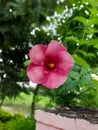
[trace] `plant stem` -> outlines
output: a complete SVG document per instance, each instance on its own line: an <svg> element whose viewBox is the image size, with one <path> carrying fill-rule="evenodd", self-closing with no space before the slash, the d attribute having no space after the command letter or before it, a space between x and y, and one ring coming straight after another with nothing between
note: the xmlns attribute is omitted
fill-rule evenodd
<svg viewBox="0 0 98 130"><path fill-rule="evenodd" d="M31 106L31 115L35 116L34 115L34 113L36 105L35 99L38 94L39 86L40 86L39 83L35 89L33 96L33 98Z"/></svg>

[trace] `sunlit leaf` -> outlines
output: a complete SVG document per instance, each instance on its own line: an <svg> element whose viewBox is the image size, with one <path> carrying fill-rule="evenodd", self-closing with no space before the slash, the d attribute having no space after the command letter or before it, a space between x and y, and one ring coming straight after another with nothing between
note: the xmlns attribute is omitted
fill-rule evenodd
<svg viewBox="0 0 98 130"><path fill-rule="evenodd" d="M98 18L96 17L91 19L90 19L88 24L90 25L88 26L93 25L98 25Z"/></svg>
<svg viewBox="0 0 98 130"><path fill-rule="evenodd" d="M80 57L75 54L74 53L73 57L75 61L75 63L80 65L81 66L88 68L88 64L84 59Z"/></svg>
<svg viewBox="0 0 98 130"><path fill-rule="evenodd" d="M98 33L98 30L93 27L89 26L91 27L87 27L89 28L85 31L89 36L90 34L93 35L94 33Z"/></svg>
<svg viewBox="0 0 98 130"><path fill-rule="evenodd" d="M95 48L98 49L98 45L94 45Z"/></svg>
<svg viewBox="0 0 98 130"><path fill-rule="evenodd" d="M90 40L81 39L79 43L80 44L82 45L85 44L89 46L93 45L94 46L98 45L98 39L88 39Z"/></svg>
<svg viewBox="0 0 98 130"><path fill-rule="evenodd" d="M86 19L86 18L82 16L79 16L75 17L75 19L76 20L82 23L86 26L88 26L89 20L90 19Z"/></svg>
<svg viewBox="0 0 98 130"><path fill-rule="evenodd" d="M27 60L23 63L26 68L28 65L31 61L32 60Z"/></svg>
<svg viewBox="0 0 98 130"><path fill-rule="evenodd" d="M82 3L86 3L87 2L93 7L97 6L98 4L98 0L82 0Z"/></svg>
<svg viewBox="0 0 98 130"><path fill-rule="evenodd" d="M78 38L76 37L66 37L66 41L73 41L77 43L79 42Z"/></svg>
<svg viewBox="0 0 98 130"><path fill-rule="evenodd" d="M94 8L88 8L88 9L92 15L92 16L96 17L98 13L98 9Z"/></svg>

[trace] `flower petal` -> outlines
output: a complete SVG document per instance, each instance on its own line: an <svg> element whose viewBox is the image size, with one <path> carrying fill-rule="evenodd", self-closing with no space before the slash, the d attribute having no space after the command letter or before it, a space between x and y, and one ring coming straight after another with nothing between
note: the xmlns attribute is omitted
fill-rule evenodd
<svg viewBox="0 0 98 130"><path fill-rule="evenodd" d="M52 89L60 87L60 85L61 85L66 81L67 77L65 74L65 72L64 74L61 70L57 70L55 73L55 71L51 71L49 75L47 80L41 84L48 88Z"/></svg>
<svg viewBox="0 0 98 130"><path fill-rule="evenodd" d="M43 61L45 52L47 48L47 46L46 45L38 44L40 45L36 45L32 47L30 51L29 56L32 62L36 64L39 64Z"/></svg>
<svg viewBox="0 0 98 130"><path fill-rule="evenodd" d="M60 51L66 51L66 49L62 44L55 40L52 40L48 46L48 47L45 53L46 57L47 55L50 56L54 56Z"/></svg>
<svg viewBox="0 0 98 130"><path fill-rule="evenodd" d="M34 64L31 62L28 66L27 71L27 75L31 81L35 83L40 84L41 84L43 81L44 83L47 78L48 73L45 73L45 70L43 66L38 66Z"/></svg>
<svg viewBox="0 0 98 130"><path fill-rule="evenodd" d="M63 51L61 52L60 52L56 55L55 59L56 57L57 63L57 68L60 68L61 69L67 74L70 72L74 64L74 61L72 56L66 51L67 52Z"/></svg>

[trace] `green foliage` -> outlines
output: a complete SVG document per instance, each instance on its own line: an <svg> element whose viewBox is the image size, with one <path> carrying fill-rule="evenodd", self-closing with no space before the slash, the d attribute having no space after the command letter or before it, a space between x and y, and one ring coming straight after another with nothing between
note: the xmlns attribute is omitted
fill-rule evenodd
<svg viewBox="0 0 98 130"><path fill-rule="evenodd" d="M74 54L73 57L76 63L79 64L79 65L84 67L87 68L89 67L87 62L82 58Z"/></svg>
<svg viewBox="0 0 98 130"><path fill-rule="evenodd" d="M35 124L34 119L30 118L24 118L23 120L19 119L21 120L11 120L7 122L5 123L7 124L5 124L1 122L0 123L0 130L22 130L20 129L29 130L33 130L31 129L35 130Z"/></svg>
<svg viewBox="0 0 98 130"><path fill-rule="evenodd" d="M12 119L13 115L11 112L7 112L2 109L0 109L0 121L5 122L6 122Z"/></svg>
<svg viewBox="0 0 98 130"><path fill-rule="evenodd" d="M49 43L51 39L55 39L59 41L65 45L67 49L72 55L75 61L74 67L67 79L67 80L60 88L53 90L44 89L45 93L40 91L40 94L44 95L49 95L53 101L55 105L80 105L96 107L98 106L97 100L98 98L98 85L97 80L93 79L91 75L94 74L98 75L98 16L98 0L77 0L79 1L74 0L68 1L58 2L55 0L42 0L44 1L38 0L15 0L11 1L11 0L5 1L7 0L1 0L0 3L0 53L2 60L0 60L0 93L1 105L6 96L11 98L14 97L14 98L22 91L28 93L29 89L25 88L24 83L28 83L28 81L25 70L26 70L26 67L30 61L28 61L28 54L29 50L33 45L41 43L45 44ZM35 102L39 103L41 99L37 96ZM18 82L23 82L22 88ZM53 32L53 28L49 25L53 25L55 33ZM52 106L51 103L46 106ZM51 27L50 31L47 27ZM55 15L51 17L49 17L50 15ZM50 20L47 21L48 17Z"/></svg>
<svg viewBox="0 0 98 130"><path fill-rule="evenodd" d="M96 66L98 61L97 54L98 45L98 41L97 37L98 31L97 32L98 28L98 15L97 17L98 11L97 5L98 4L95 5L90 3L94 3L90 1L85 1L79 0L78 2L74 1L72 4L72 1L67 3L66 7L62 12L61 14L62 16L60 20L58 19L57 25L58 23L57 30L57 34L60 38L62 43L64 43L67 47L69 52L70 52L73 54L77 55L77 56L82 58L86 62L92 66ZM92 64L93 62L94 60L94 64ZM79 52L85 52L81 53ZM87 54L89 54L91 55L88 55ZM95 1L93 2L95 3ZM97 3L97 0L96 2Z"/></svg>
<svg viewBox="0 0 98 130"><path fill-rule="evenodd" d="M98 19L98 10L97 1L85 0L81 0L77 1L73 0L74 1L68 1L66 7L64 8L62 4L62 9L57 8L58 14L54 17L57 21L56 20L57 25L56 30L57 35L53 38L58 39L67 47L67 50L72 54L75 61L75 64L73 69L68 77L66 82L59 88L54 90L46 90L46 92L51 98L51 100L59 106L72 105L81 105L93 107L98 107L98 102L97 104L98 96L98 87L97 80L93 80L92 74L94 74L98 75L98 38L97 40L98 32ZM51 18L51 22L55 24L55 20ZM94 69L96 66L96 70ZM61 15L61 17L58 16Z"/></svg>
<svg viewBox="0 0 98 130"><path fill-rule="evenodd" d="M93 82L96 88L96 100L98 100L98 80L94 79L93 78Z"/></svg>
<svg viewBox="0 0 98 130"><path fill-rule="evenodd" d="M26 68L31 61L30 60L26 60L24 63L24 65Z"/></svg>
<svg viewBox="0 0 98 130"><path fill-rule="evenodd" d="M25 115L19 114L13 114L13 115L9 112L3 111L5 110L0 110L0 130L22 130L20 129L29 130L33 130L31 129L35 130L35 122L34 118L28 117L23 116Z"/></svg>
<svg viewBox="0 0 98 130"><path fill-rule="evenodd" d="M93 107L97 107L98 106L96 98L96 89L95 84L90 74L90 69L88 69L84 67L78 66L80 65L75 65L72 71L68 77L66 82L60 87L54 90L48 90L47 94L51 95L52 99L51 100L55 102L57 106L63 106L68 105L66 106L75 105L81 105ZM88 100L91 98L93 100Z"/></svg>
<svg viewBox="0 0 98 130"><path fill-rule="evenodd" d="M35 126L34 122L35 124L34 119L32 121L32 118L23 118L25 119L13 120L12 120L6 123L6 125L4 129L7 130L22 130L20 129L28 130L26 129L31 130L33 130L31 129L35 130Z"/></svg>

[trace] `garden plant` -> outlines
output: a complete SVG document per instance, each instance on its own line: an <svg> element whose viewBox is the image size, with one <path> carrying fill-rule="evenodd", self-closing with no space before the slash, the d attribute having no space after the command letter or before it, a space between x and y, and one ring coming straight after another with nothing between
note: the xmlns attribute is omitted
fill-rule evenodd
<svg viewBox="0 0 98 130"><path fill-rule="evenodd" d="M2 106L6 98L15 99L22 92L29 94L30 92L34 93L32 95L31 111L34 112L34 109L41 108L38 104L41 100L40 96L44 97L48 96L50 100L46 104L45 108L50 107L73 106L80 106L98 108L98 78L96 78L98 75L98 11L98 0L53 0L20 0L22 1L16 0L11 1L1 0L0 3L0 106ZM26 87L29 83L30 80L35 83L40 84L35 88ZM2 121L3 117L0 120L0 129L2 130L4 125ZM13 119L11 119L10 122L5 122L12 126ZM26 117L24 121L17 122L21 123L26 121L29 122ZM56 73L52 73L54 69L57 69ZM11 126L10 129L15 130ZM59 73L59 79L57 78ZM54 56L55 52L57 54ZM47 73L42 73L45 71ZM43 64L43 67L40 66ZM34 121L34 119L31 120Z"/></svg>

